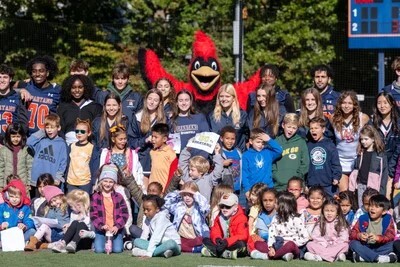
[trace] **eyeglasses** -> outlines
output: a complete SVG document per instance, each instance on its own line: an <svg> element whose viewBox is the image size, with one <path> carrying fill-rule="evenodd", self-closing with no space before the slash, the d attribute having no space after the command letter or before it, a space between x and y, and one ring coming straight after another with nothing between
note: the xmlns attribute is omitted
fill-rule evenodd
<svg viewBox="0 0 400 267"><path fill-rule="evenodd" d="M232 206L228 206L223 204L218 206L220 207L218 208L223 209L228 209L228 210L232 208Z"/></svg>
<svg viewBox="0 0 400 267"><path fill-rule="evenodd" d="M77 134L85 134L86 132L86 130L82 130L76 129L75 132Z"/></svg>

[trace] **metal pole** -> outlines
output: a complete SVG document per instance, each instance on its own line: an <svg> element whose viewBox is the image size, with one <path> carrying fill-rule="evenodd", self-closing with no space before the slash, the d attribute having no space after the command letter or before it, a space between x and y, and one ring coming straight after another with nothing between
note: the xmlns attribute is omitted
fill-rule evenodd
<svg viewBox="0 0 400 267"><path fill-rule="evenodd" d="M385 85L385 64L384 52L379 52L378 55L378 71L379 69L378 76L378 94L381 90Z"/></svg>
<svg viewBox="0 0 400 267"><path fill-rule="evenodd" d="M243 77L242 71L243 65L242 67L243 55L243 32L242 9L242 2L241 0L237 0L236 2L235 9L235 19L233 22L233 54L235 58L235 82L240 82L243 80L242 75Z"/></svg>

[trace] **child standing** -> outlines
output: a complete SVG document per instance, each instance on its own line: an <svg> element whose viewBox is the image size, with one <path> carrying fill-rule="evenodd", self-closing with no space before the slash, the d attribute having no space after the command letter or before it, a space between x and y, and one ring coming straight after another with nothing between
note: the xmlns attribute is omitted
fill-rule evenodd
<svg viewBox="0 0 400 267"><path fill-rule="evenodd" d="M351 231L350 238L352 240L350 243L350 247L353 252L353 261L355 262L366 261L364 262L392 263L397 261L396 255L393 251L393 242L396 234L395 229L394 222L391 215L387 212L390 208L390 202L385 196L381 195L371 196L369 203L369 209L368 213L361 216Z"/></svg>
<svg viewBox="0 0 400 267"><path fill-rule="evenodd" d="M43 188L48 185L54 185L54 180L51 174L47 173L46 173L39 175L37 182L36 187L38 191L38 197L32 199L31 207L32 215L35 216L40 217L44 217L45 215L45 208L47 204L46 199L43 193Z"/></svg>
<svg viewBox="0 0 400 267"><path fill-rule="evenodd" d="M84 239L81 238L81 230L90 231L91 227L89 212L90 208L90 201L89 194L84 191L79 189L75 189L68 193L67 198L67 202L71 210L70 219L70 223L66 225L66 231L63 238L51 246L53 251L53 252L66 253L64 252L75 253L79 249L91 248L91 240L86 238Z"/></svg>
<svg viewBox="0 0 400 267"><path fill-rule="evenodd" d="M249 142L251 146L243 155L242 162L243 165L242 170L242 182L247 199L249 199L251 186L259 182L264 182L269 188L273 188L274 184L272 178L272 165L273 161L280 157L282 153L282 149L279 144L268 135L260 128L253 128L250 133L250 138Z"/></svg>
<svg viewBox="0 0 400 267"><path fill-rule="evenodd" d="M25 131L20 123L13 123L8 126L5 135L4 146L0 147L0 189L2 190L6 185L6 177L11 174L19 176L22 181L26 187L26 191L29 192L30 188L31 173L32 163L32 156L28 152L28 148L26 145L26 141L27 139Z"/></svg>
<svg viewBox="0 0 400 267"><path fill-rule="evenodd" d="M143 172L142 167L139 161L136 151L128 147L127 142L127 136L125 127L122 125L117 125L110 128L109 133L109 147L102 149L100 160L100 167L106 164L111 163L116 165L122 171L125 176L133 175L138 185L145 191L146 188L143 179Z"/></svg>
<svg viewBox="0 0 400 267"><path fill-rule="evenodd" d="M36 194L36 186L38 177L44 173L50 173L55 179L55 186L65 182L64 175L67 165L68 154L67 153L67 146L65 140L58 136L58 132L60 131L60 117L55 114L50 114L45 117L45 131L40 130L31 135L27 140L27 144L35 153L32 165L35 166L31 172L31 179L30 183L32 188L31 190L32 194Z"/></svg>
<svg viewBox="0 0 400 267"><path fill-rule="evenodd" d="M163 199L158 196L152 195L144 195L143 200L144 211L146 218L146 222L149 226L148 231L143 231L141 238L135 239L134 243L135 247L132 251L133 256L140 257L163 257L167 258L181 254L181 238L173 225L169 219L169 215L167 210L160 210L165 203ZM148 239L151 234L150 241Z"/></svg>
<svg viewBox="0 0 400 267"><path fill-rule="evenodd" d="M68 192L69 192L75 189L79 189L83 190L89 194L93 193L92 192L91 173L89 165L93 150L93 144L90 143L88 139L90 138L91 134L91 126L89 120L82 120L78 118L76 121L75 132L78 142L71 144L69 148L70 151L69 156L69 164L67 176L67 188Z"/></svg>
<svg viewBox="0 0 400 267"><path fill-rule="evenodd" d="M168 210L173 216L173 224L181 238L181 248L183 252L201 252L203 238L208 238L210 235L210 231L206 221L207 216L210 210L210 206L205 197L199 193L199 189L195 182L188 182L183 185L181 191L175 191L166 195L164 199L165 201L164 208Z"/></svg>
<svg viewBox="0 0 400 267"><path fill-rule="evenodd" d="M114 191L114 187L118 179L118 167L113 164L106 164L101 167L98 185L96 191L92 197L92 201L90 209L90 217L94 227L95 233L94 249L96 253L105 253L106 238L106 234L112 234L112 247L110 250L114 253L121 253L123 250L123 230L128 218L128 212L125 200L123 199L122 195Z"/></svg>
<svg viewBox="0 0 400 267"><path fill-rule="evenodd" d="M308 196L309 206L305 209L303 210L303 214L305 221L305 226L310 236L311 236L312 232L315 227L319 222L321 216L323 203L326 199L325 191L321 186L310 187Z"/></svg>
<svg viewBox="0 0 400 267"><path fill-rule="evenodd" d="M30 203L30 200L26 193L25 186L21 180L14 179L3 189L2 194L5 201L4 203L0 204L0 231L3 230L14 227L17 227L23 230L24 236L25 241L28 241L35 232L33 220L31 218L31 212L29 207Z"/></svg>
<svg viewBox="0 0 400 267"><path fill-rule="evenodd" d="M238 203L238 198L233 192L222 196L219 203L220 213L216 218L212 227L211 226L210 238L203 238L204 247L201 252L203 256L207 256L220 257L234 259L246 256L246 243L248 239L248 233L247 218L242 209Z"/></svg>
<svg viewBox="0 0 400 267"><path fill-rule="evenodd" d="M230 126L226 126L221 129L220 136L220 141L222 146L222 150L221 155L224 159L223 164L224 170L223 168L222 181L223 184L227 184L233 187L235 194L239 195L241 187L241 162L242 154L239 148L235 147L236 137L236 131L234 127Z"/></svg>
<svg viewBox="0 0 400 267"><path fill-rule="evenodd" d="M331 199L325 201L322 208L322 215L320 221L314 229L311 236L312 240L306 244L308 252L305 252L304 259L308 261L320 261L324 260L329 262L338 261L344 262L346 259L346 253L349 247L348 243L349 241L349 232L348 225L341 211L339 204Z"/></svg>
<svg viewBox="0 0 400 267"><path fill-rule="evenodd" d="M268 259L268 243L267 245L269 231L269 227L275 215L276 215L277 193L275 189L268 188L264 188L259 195L259 200L262 208L255 225L256 233L250 236L248 242L248 247L250 254L251 258L256 259Z"/></svg>
<svg viewBox="0 0 400 267"><path fill-rule="evenodd" d="M333 197L337 190L337 186L341 177L342 173L339 157L336 147L329 139L324 137L325 125L326 123L324 119L316 117L310 120L310 132L312 139L307 144L310 155L310 162L307 180L307 184L309 187L318 185L323 187L328 196Z"/></svg>
<svg viewBox="0 0 400 267"><path fill-rule="evenodd" d="M48 185L43 188L43 193L45 198L47 202L45 209L45 218L51 219L55 219L59 222L55 227L51 227L43 223L37 228L37 232L30 238L29 242L25 247L25 251L33 251L39 247L40 242L44 237L45 243L51 243L59 240L63 238L64 232L69 221L68 206L66 202L66 198L63 192L57 186ZM42 249L46 247L41 246Z"/></svg>
<svg viewBox="0 0 400 267"><path fill-rule="evenodd" d="M283 134L279 135L276 140L283 150L281 157L273 164L272 171L275 189L278 191L282 191L286 189L287 184L290 178L294 176L304 179L309 169L309 156L306 141L296 133L299 123L299 116L293 113L289 113L284 116L282 124Z"/></svg>
<svg viewBox="0 0 400 267"><path fill-rule="evenodd" d="M355 204L354 195L352 191L347 190L347 191L340 192L337 198L339 202L342 213L346 220L349 225L351 225L354 219L355 214L354 211L356 208Z"/></svg>
<svg viewBox="0 0 400 267"><path fill-rule="evenodd" d="M298 177L293 176L295 177L290 178L287 184L287 191L292 193L295 196L297 204L297 211L300 213L309 206L309 203L307 199L303 194L304 186L304 180Z"/></svg>
<svg viewBox="0 0 400 267"><path fill-rule="evenodd" d="M191 148L186 148L182 150L179 159L179 167L182 171L183 175L181 180L184 182L194 181L199 187L199 191L207 200L210 203L211 194L213 187L217 185L220 182L223 170L223 159L220 153L221 152L221 148L219 144L217 144L214 150L214 154L213 158L214 168L210 174L209 171L211 166L208 160L202 156L198 155L192 157L191 152Z"/></svg>
<svg viewBox="0 0 400 267"><path fill-rule="evenodd" d="M269 227L268 242L269 249L268 254L269 258L274 259L282 259L285 261L290 261L294 258L298 258L300 255L300 251L299 247L304 246L309 240L309 235L304 224L304 219L301 215L297 213L297 206L295 197L291 192L283 192L279 193L277 201L277 209L276 214Z"/></svg>
<svg viewBox="0 0 400 267"><path fill-rule="evenodd" d="M163 123L157 123L152 127L151 142L153 146L150 152L151 162L151 172L149 182L159 182L165 190L167 188L177 167L178 160L174 151L166 142L168 139L169 132L169 128L167 124Z"/></svg>
<svg viewBox="0 0 400 267"><path fill-rule="evenodd" d="M358 203L360 205L362 201L362 195L368 186L369 187L378 190L382 195L386 195L386 190L388 179L388 165L385 153L385 147L378 133L372 125L366 125L361 129L360 134L359 144L357 149L358 155L354 165L354 169L351 173L349 179L349 190L353 192L357 189Z"/></svg>

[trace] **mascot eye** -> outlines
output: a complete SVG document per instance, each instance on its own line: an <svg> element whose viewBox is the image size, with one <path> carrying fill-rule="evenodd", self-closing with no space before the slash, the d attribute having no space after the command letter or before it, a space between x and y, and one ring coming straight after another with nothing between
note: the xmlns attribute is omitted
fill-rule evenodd
<svg viewBox="0 0 400 267"><path fill-rule="evenodd" d="M200 62L198 61L197 60L194 64L194 69L196 70L200 68Z"/></svg>
<svg viewBox="0 0 400 267"><path fill-rule="evenodd" d="M211 64L211 68L216 71L217 71L217 69L218 67L216 62L214 60Z"/></svg>

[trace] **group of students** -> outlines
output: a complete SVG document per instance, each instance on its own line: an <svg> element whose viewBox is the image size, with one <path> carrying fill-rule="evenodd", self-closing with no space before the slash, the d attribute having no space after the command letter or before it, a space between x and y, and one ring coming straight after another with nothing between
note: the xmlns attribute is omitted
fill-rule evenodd
<svg viewBox="0 0 400 267"><path fill-rule="evenodd" d="M396 227L400 220L396 190L399 186L400 168L397 162L400 149L397 104L394 92L386 90L377 95L373 119L362 113L355 92L348 91L338 94L331 86L332 73L328 66L322 65L313 69L314 87L303 91L299 115L294 112L293 101L288 93L275 84L280 74L276 66L267 63L260 72L261 84L249 98L248 113L240 109L234 87L227 83L219 89L215 109L207 115L195 113L193 94L185 90L176 93L167 78L160 79L144 98L128 85L129 70L125 64L117 64L113 70L112 81L106 90L97 89L88 77L88 63L78 60L71 64L70 75L61 87L48 81L55 75L56 63L48 57L37 57L27 64L29 80L15 82L12 89L12 70L4 65L0 65L0 79L5 79L8 86L0 87L2 115L13 113L2 129L4 137L0 153L0 177L3 201L0 217L1 229L19 226L24 232L27 251L48 247L56 252L69 252L92 247L96 253L122 252L124 248L131 249L134 256L159 256L170 257L185 252L233 259L247 255L259 259L285 259L301 258L314 261L345 261L347 255L355 261L395 262L400 254L400 243L396 240ZM217 132L221 137L212 155L198 149L187 147L189 140L199 132ZM180 133L181 149L177 155L168 142L170 133ZM59 220L56 227L43 224L34 225L30 215ZM400 68L400 58L394 64L396 71Z"/></svg>

